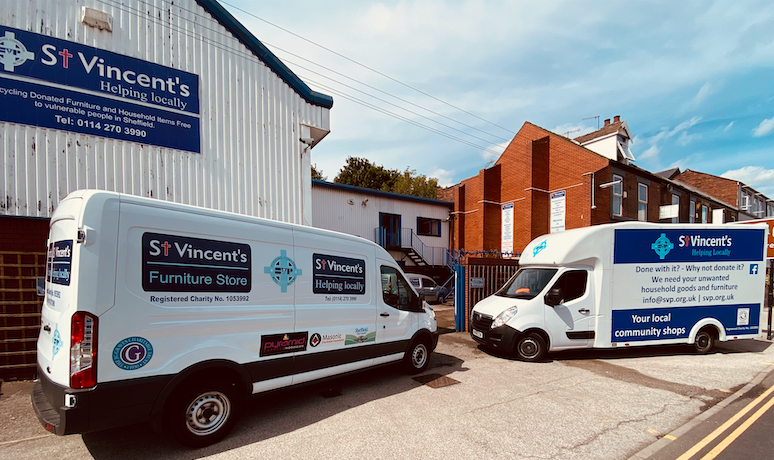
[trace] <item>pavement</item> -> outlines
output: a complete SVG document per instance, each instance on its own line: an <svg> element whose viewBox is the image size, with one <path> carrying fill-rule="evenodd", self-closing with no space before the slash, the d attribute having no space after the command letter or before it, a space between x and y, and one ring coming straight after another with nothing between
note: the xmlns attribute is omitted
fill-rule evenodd
<svg viewBox="0 0 774 460"><path fill-rule="evenodd" d="M504 458L509 459L643 459L658 454L686 426L736 395L748 393L774 370L774 346L765 339L721 343L712 354L698 355L688 346L672 346L551 353L547 362L527 363L490 353L478 347L466 333L444 332L427 370L417 378L405 375L392 365L304 387L286 389L259 397L247 404L235 430L221 443L198 450L185 449L143 424L89 434L58 437L46 432L36 419L30 401L31 382L5 382L0 389L0 459L81 458L109 459L114 458L248 458L317 459L365 458L402 460L409 456L436 459ZM443 306L435 306L439 318L448 314Z"/></svg>

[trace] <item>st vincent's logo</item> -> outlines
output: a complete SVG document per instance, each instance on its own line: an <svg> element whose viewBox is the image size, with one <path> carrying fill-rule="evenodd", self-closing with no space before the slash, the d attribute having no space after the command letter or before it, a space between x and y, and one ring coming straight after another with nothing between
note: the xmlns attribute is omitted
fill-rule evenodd
<svg viewBox="0 0 774 460"><path fill-rule="evenodd" d="M673 248L674 250L674 244L666 237L665 233L661 233L661 235L655 242L651 244L651 248L659 257L662 261L666 257Z"/></svg>
<svg viewBox="0 0 774 460"><path fill-rule="evenodd" d="M15 38L15 33L6 30L5 36L0 37L0 63L2 63L5 71L13 72L17 66L23 65L28 60L34 60L35 56L34 53L28 51L24 45Z"/></svg>
<svg viewBox="0 0 774 460"><path fill-rule="evenodd" d="M281 292L286 293L288 286L292 285L296 278L302 275L302 270L297 268L295 263L292 259L288 258L285 250L281 250L281 255L273 260L270 265L264 268L264 273L270 274L274 282L281 287Z"/></svg>

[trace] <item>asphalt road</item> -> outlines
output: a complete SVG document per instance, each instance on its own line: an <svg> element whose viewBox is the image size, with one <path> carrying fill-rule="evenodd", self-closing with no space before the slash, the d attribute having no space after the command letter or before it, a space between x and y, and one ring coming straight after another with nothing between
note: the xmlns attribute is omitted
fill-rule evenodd
<svg viewBox="0 0 774 460"><path fill-rule="evenodd" d="M237 427L224 442L199 450L189 450L141 425L95 433L57 437L46 432L38 423L30 404L30 382L2 383L0 399L0 459L139 458L148 459L229 458L338 459L344 458L399 459L418 457L428 459L512 458L517 459L614 459L645 458L639 455L665 438L755 379L761 380L774 369L774 348L768 340L749 340L721 344L712 355L695 355L690 347L655 347L550 354L548 363L525 363L487 353L476 346L466 333L443 333L428 370L416 380L393 367L375 369L323 384L284 390L260 397L247 405Z"/></svg>

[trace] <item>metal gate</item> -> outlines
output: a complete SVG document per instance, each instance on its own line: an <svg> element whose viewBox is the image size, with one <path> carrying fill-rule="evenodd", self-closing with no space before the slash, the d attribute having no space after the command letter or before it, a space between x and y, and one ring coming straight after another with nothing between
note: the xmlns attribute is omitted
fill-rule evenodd
<svg viewBox="0 0 774 460"><path fill-rule="evenodd" d="M476 303L493 294L518 270L518 259L498 259L486 258L480 259L468 258L455 267L455 271L457 279L457 285L455 297L455 319L457 331L469 331L469 324L470 312Z"/></svg>
<svg viewBox="0 0 774 460"><path fill-rule="evenodd" d="M42 252L29 253L21 252L0 252L0 379L9 380L32 378L36 375L36 342L40 327L40 316L42 300L37 291L37 278L45 275L46 253Z"/></svg>

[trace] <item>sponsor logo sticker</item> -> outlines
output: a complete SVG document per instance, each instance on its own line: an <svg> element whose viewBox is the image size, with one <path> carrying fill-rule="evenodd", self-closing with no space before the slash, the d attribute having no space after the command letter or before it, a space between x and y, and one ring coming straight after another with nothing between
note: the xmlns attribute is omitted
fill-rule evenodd
<svg viewBox="0 0 774 460"><path fill-rule="evenodd" d="M673 248L674 250L674 244L666 237L665 233L661 233L660 237L653 243L652 243L651 247L658 256L662 260L666 257Z"/></svg>
<svg viewBox="0 0 774 460"><path fill-rule="evenodd" d="M311 336L310 341L310 345L313 347L317 347L322 341L321 335L319 333L315 333Z"/></svg>
<svg viewBox="0 0 774 460"><path fill-rule="evenodd" d="M296 352L301 352L306 351L308 340L308 332L298 332L292 333L277 334L261 336L261 344L260 357Z"/></svg>
<svg viewBox="0 0 774 460"><path fill-rule="evenodd" d="M113 349L112 358L117 367L124 370L136 370L146 365L151 360L153 353L153 348L150 342L144 338L140 337L129 337L119 342Z"/></svg>
<svg viewBox="0 0 774 460"><path fill-rule="evenodd" d="M375 342L376 336L376 331L369 331L369 327L364 327L355 329L355 334L347 334L345 340L344 345L362 344L361 343Z"/></svg>

